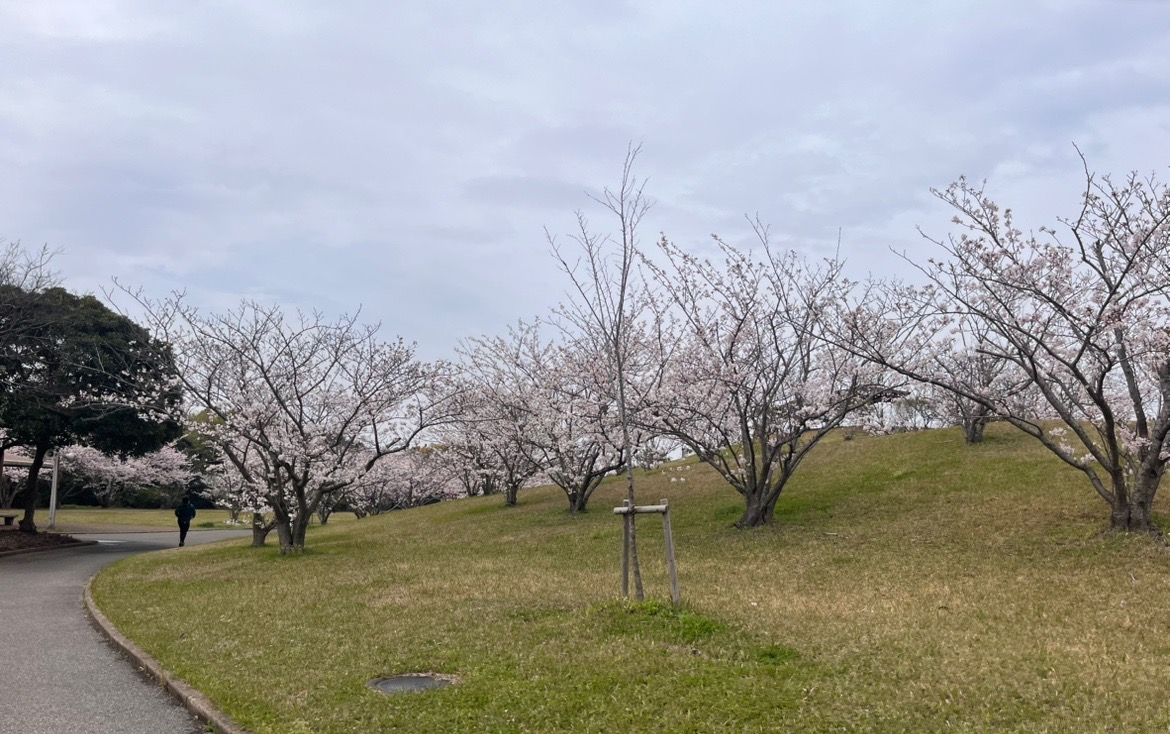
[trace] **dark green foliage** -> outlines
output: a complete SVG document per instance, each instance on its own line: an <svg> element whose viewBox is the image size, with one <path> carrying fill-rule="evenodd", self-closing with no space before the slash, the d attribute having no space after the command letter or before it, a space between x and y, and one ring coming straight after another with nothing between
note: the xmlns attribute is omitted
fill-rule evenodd
<svg viewBox="0 0 1170 734"><path fill-rule="evenodd" d="M209 498L208 486L205 480L208 471L224 462L224 457L214 446L204 431L196 427L188 429L175 444L175 448L187 455L193 475L185 490L191 497L192 502L197 509L210 509L216 506L214 501ZM205 411L201 411L192 418L197 427L212 422L221 422L218 418L212 417Z"/></svg>
<svg viewBox="0 0 1170 734"><path fill-rule="evenodd" d="M21 328L8 328L0 348L0 420L13 444L29 447L34 461L27 486L35 488L37 475L49 451L72 444L85 444L107 453L138 455L153 451L178 437L181 432L176 417L180 396L174 385L175 368L169 346L153 339L149 333L128 318L111 310L91 295L79 296L58 287L31 293L3 285L3 302L19 305L12 311L22 316ZM32 519L35 504L34 493L26 491L23 530L36 531Z"/></svg>

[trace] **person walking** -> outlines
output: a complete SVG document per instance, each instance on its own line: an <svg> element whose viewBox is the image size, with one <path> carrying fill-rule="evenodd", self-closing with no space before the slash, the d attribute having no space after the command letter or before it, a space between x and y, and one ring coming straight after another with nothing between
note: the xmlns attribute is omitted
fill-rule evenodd
<svg viewBox="0 0 1170 734"><path fill-rule="evenodd" d="M185 545L185 539L189 530L191 522L196 515L196 510L192 503L189 494L182 497L182 504L174 510L177 518L180 534L180 547Z"/></svg>

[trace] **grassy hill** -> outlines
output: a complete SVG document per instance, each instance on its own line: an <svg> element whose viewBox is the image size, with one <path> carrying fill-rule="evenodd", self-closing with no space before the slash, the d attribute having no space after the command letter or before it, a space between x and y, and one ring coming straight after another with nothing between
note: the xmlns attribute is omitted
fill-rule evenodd
<svg viewBox="0 0 1170 734"><path fill-rule="evenodd" d="M620 482L601 487L584 516L569 517L559 490L527 489L515 509L494 498L458 501L312 531L305 556L281 558L274 548L252 550L243 544L179 549L129 559L98 577L93 589L99 604L122 630L254 732L430 731L435 732L800 731L1166 731L1170 724L1170 552L1144 538L1101 536L1108 511L1082 479L1023 436L993 425L983 446L967 447L956 430L829 441L818 448L779 502L775 527L745 532L730 527L743 509L740 497L703 467L656 472L640 481L640 502L670 498L685 609L670 610L659 518L640 517L641 549L651 603L627 606L618 602L620 521L609 512L623 494ZM380 676L427 671L454 675L461 683L443 690L390 697L370 691L365 682ZM1164 495L1157 504L1164 524L1170 505Z"/></svg>

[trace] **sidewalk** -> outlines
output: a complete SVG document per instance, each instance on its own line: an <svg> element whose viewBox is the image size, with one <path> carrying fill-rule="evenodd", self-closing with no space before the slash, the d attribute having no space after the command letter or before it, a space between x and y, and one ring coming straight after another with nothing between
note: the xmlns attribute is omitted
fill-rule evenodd
<svg viewBox="0 0 1170 734"><path fill-rule="evenodd" d="M0 666L0 730L36 734L83 731L87 734L202 734L205 726L171 699L156 682L148 681L94 629L84 612L82 596L86 581L107 564L136 553L173 548L177 545L177 532L153 528L135 533L120 525L116 534L102 536L98 544L0 558L0 647L4 652L4 665ZM232 537L244 539L247 532L211 532L188 535L189 545Z"/></svg>

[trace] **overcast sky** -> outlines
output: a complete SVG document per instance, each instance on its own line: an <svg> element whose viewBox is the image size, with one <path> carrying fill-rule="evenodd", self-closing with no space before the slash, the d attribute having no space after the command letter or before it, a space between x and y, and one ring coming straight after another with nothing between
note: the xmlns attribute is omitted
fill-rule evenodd
<svg viewBox="0 0 1170 734"><path fill-rule="evenodd" d="M1028 224L1044 224L1075 212L1081 169L1074 142L1098 171L1170 173L1170 0L774 2L474 0L148 2L0 0L0 239L64 248L58 263L72 289L97 292L115 275L157 297L179 288L210 309L231 306L244 296L337 315L363 306L365 317L418 344L423 357L449 356L458 338L495 332L558 301L567 286L549 253L543 230L569 233L575 209L584 209L600 230L609 223L586 195L616 184L628 142L644 144L637 170L657 204L644 224L643 244L652 246L660 231L687 248L709 248L711 232L747 244L744 215L759 213L781 243L815 256L831 255L838 238L852 276L902 274L890 247L924 258L930 251L915 226L945 236L949 215L928 193L960 176L981 179Z"/></svg>

